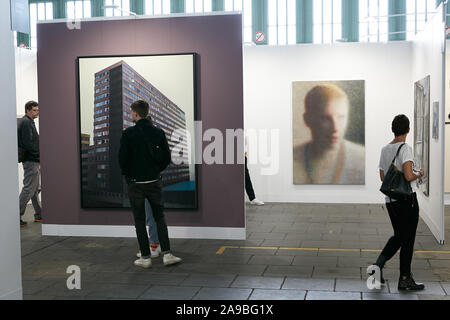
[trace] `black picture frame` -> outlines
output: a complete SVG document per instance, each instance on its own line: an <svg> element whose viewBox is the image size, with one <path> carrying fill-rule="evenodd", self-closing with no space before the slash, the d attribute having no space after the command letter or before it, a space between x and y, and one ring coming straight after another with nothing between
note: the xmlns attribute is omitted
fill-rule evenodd
<svg viewBox="0 0 450 320"><path fill-rule="evenodd" d="M131 205L125 203L122 205L113 204L93 205L86 201L86 195L83 189L83 144L81 118L82 107L81 104L80 59L122 58L133 57L148 57L169 56L192 55L193 81L193 121L199 121L198 110L198 84L197 86L198 78L197 73L199 56L194 52L181 52L179 53L140 54L132 55L128 54L118 55L100 55L78 56L75 62L76 84L78 116L78 152L79 156L80 188L80 203L82 209L97 210L126 210L131 208ZM199 209L199 205L198 196L199 192L198 165L196 160L193 164L194 171L194 178L195 188L191 193L189 205L173 205L173 198L177 196L176 191L163 191L164 207L165 209L181 211L195 211ZM195 153L195 148L191 146L191 152ZM172 202L168 202L167 199L172 197ZM195 139L194 131L192 133L193 139ZM122 176L122 183L126 183L125 182ZM196 143L201 143L201 141L196 141ZM119 160L113 159L117 162ZM128 199L127 195L124 196Z"/></svg>

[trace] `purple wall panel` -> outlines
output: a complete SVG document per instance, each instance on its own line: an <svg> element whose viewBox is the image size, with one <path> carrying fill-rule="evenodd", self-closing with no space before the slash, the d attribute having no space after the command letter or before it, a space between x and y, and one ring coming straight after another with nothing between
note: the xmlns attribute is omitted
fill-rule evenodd
<svg viewBox="0 0 450 320"><path fill-rule="evenodd" d="M218 128L224 133L227 128L243 128L242 24L240 15L207 16L114 20L81 22L81 30L69 30L64 23L48 23L38 24L38 73L40 116L42 195L43 214L46 224L125 225L133 224L131 210L94 210L80 209L80 174L78 116L77 70L75 63L77 56L126 55L133 54L164 54L186 52L198 53L197 80L197 107L198 119L203 121L203 131L209 128ZM244 188L244 167L237 165L202 165L198 167L199 210L193 211L166 211L166 219L169 226L245 227Z"/></svg>

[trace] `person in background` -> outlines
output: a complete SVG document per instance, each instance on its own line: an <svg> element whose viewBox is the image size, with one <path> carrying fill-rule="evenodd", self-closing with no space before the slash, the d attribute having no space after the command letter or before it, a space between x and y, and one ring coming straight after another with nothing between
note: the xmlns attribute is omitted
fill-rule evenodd
<svg viewBox="0 0 450 320"><path fill-rule="evenodd" d="M246 135L244 139L245 145L245 154L244 152L245 158L245 189L248 197L250 201L250 204L255 205L261 206L265 203L257 198L256 198L254 190L252 184L249 172L247 165L248 144L248 139Z"/></svg>
<svg viewBox="0 0 450 320"><path fill-rule="evenodd" d="M399 148L402 147L394 163L397 169L403 173L406 180L410 182L413 193L407 200L396 200L386 197L386 205L394 231L394 235L390 238L376 261L375 265L379 267L381 271L381 283L385 283L382 274L382 270L386 262L390 260L400 248L400 276L398 284L398 290L423 290L425 286L414 281L411 271L411 264L413 256L416 231L419 219L419 207L416 194L418 189L417 180L424 176L424 169L414 170L414 161L412 147L405 142L407 136L410 131L410 123L408 118L404 115L397 115L392 122L392 131L395 136L391 142L382 148L379 165L379 172L381 181L384 180L385 175L388 171L392 161L396 155Z"/></svg>
<svg viewBox="0 0 450 320"><path fill-rule="evenodd" d="M148 268L152 265L148 234L145 224L145 198L149 201L156 224L162 252L164 266L179 263L182 259L173 255L170 251L170 243L164 215L164 205L162 195L162 180L161 173L171 161L171 156L169 146L164 131L150 124L146 118L149 111L149 104L141 99L131 105L131 116L136 125L128 128L123 131L120 143L119 154L119 162L122 173L128 186L128 193L133 213L137 237L141 255L140 259L133 261L136 266Z"/></svg>
<svg viewBox="0 0 450 320"><path fill-rule="evenodd" d="M149 240L150 244L151 258L158 258L161 252L161 249L159 241L157 228L155 219L154 219L151 207L149 202L146 198L145 201L145 205L146 223L149 228ZM150 115L149 115L145 118L150 122L148 123L153 124L152 119ZM141 252L138 252L137 255L138 258L141 258Z"/></svg>
<svg viewBox="0 0 450 320"><path fill-rule="evenodd" d="M29 201L32 200L32 204L35 212L34 215L34 222L42 222L41 207L38 197L40 189L40 185L39 181L40 177L40 159L39 136L35 124L34 119L38 118L39 114L39 107L37 102L33 101L28 101L25 105L25 116L21 118L18 124L18 148L21 149L24 155L22 162L24 172L23 187L19 197L20 222L20 226L23 227L27 225L27 222L23 221L22 217L25 213L26 208Z"/></svg>

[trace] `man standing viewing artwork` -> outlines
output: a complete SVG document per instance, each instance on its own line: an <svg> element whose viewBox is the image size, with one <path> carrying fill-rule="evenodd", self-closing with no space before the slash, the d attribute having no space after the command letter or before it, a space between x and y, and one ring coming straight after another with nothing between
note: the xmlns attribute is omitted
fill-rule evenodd
<svg viewBox="0 0 450 320"><path fill-rule="evenodd" d="M162 195L162 183L161 172L168 166L171 161L170 149L164 131L152 125L146 118L150 108L147 102L138 100L131 105L131 114L135 125L124 130L120 143L119 156L120 168L128 186L128 194L132 208L135 224L136 232L141 254L140 258L133 263L137 266L148 268L152 265L148 234L146 227L145 198L149 201L156 224L162 253L164 266L179 263L182 259L171 254L167 227L163 211L164 207Z"/></svg>
<svg viewBox="0 0 450 320"><path fill-rule="evenodd" d="M24 172L23 187L19 197L20 207L20 226L23 227L27 225L27 222L23 221L22 217L25 213L26 207L31 198L35 212L34 217L34 222L42 222L41 210L41 206L39 202L38 195L40 187L39 178L40 180L40 160L39 137L35 124L34 119L38 118L39 114L39 110L38 103L34 101L30 101L25 104L25 115L18 122L18 136L19 162L22 162Z"/></svg>

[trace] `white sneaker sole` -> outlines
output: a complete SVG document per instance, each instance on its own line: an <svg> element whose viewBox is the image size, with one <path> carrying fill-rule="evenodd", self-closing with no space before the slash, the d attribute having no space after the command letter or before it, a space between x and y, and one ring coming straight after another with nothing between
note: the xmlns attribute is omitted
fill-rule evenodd
<svg viewBox="0 0 450 320"><path fill-rule="evenodd" d="M136 260L134 263L134 265L139 267L146 268L150 268L152 264L150 263L151 264L146 264L138 263L139 260Z"/></svg>
<svg viewBox="0 0 450 320"><path fill-rule="evenodd" d="M176 260L164 261L164 265L167 266L176 264L182 262L182 259L178 259L180 260Z"/></svg>

